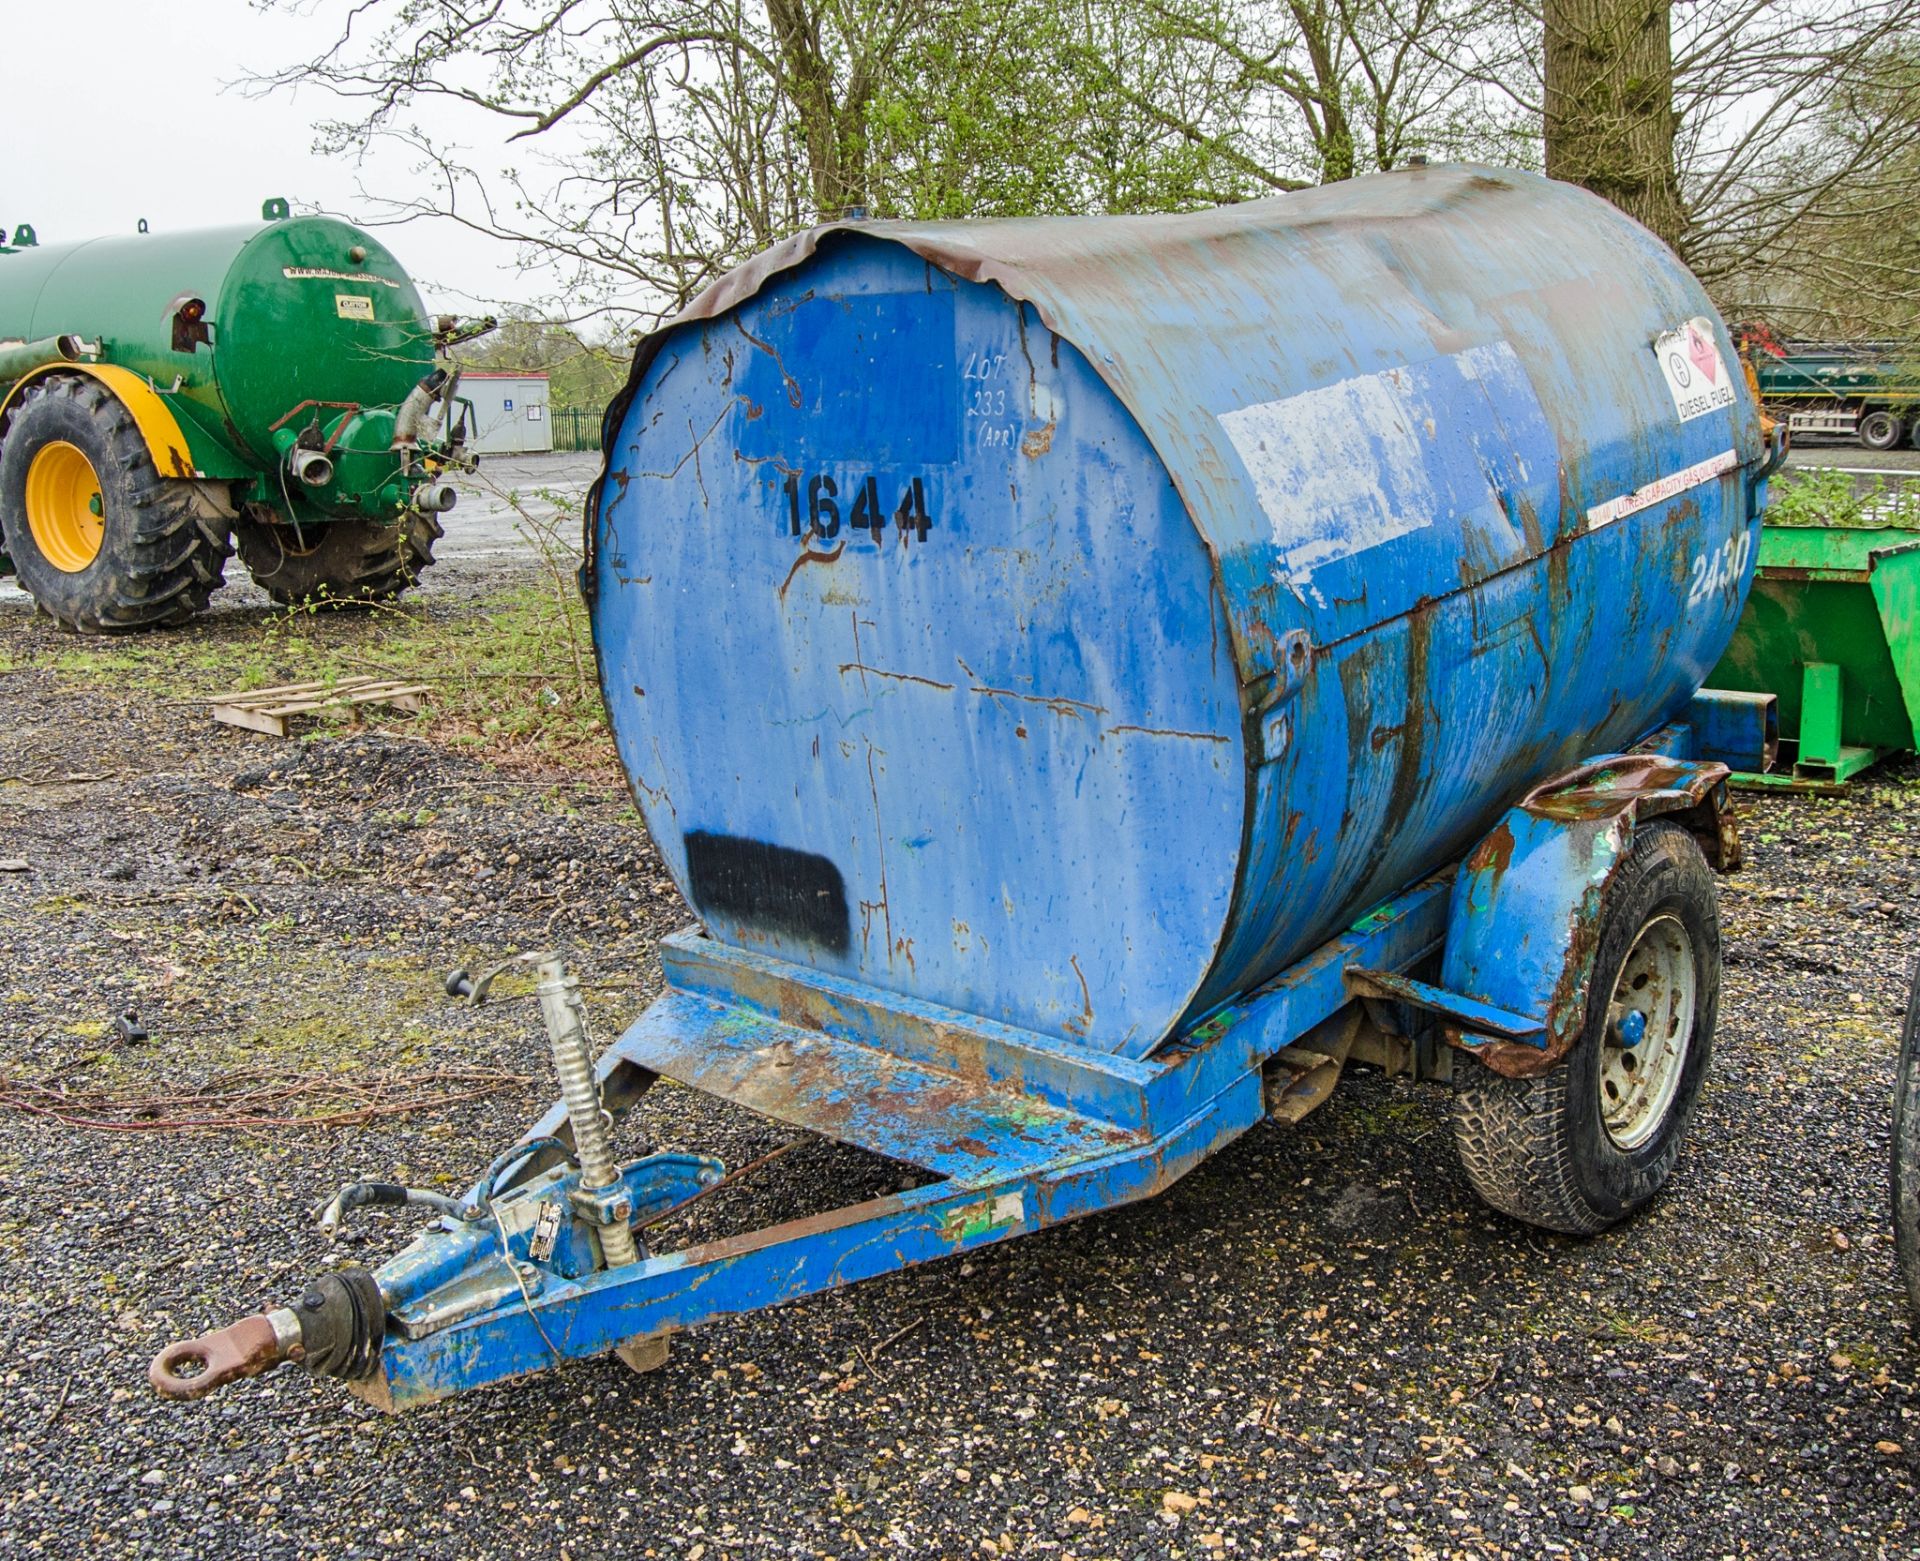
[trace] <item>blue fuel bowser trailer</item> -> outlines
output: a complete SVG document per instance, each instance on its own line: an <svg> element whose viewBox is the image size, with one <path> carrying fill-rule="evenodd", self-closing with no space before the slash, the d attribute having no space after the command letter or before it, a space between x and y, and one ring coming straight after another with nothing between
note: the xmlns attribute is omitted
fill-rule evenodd
<svg viewBox="0 0 1920 1561"><path fill-rule="evenodd" d="M1292 1121L1322 1101L1351 1060L1451 1082L1463 1168L1494 1207L1556 1231L1596 1232L1653 1198L1673 1167L1712 1043L1721 961L1713 875L1739 859L1723 780L1765 740L1767 696L1700 693L1741 612L1776 445L1768 445L1723 323L1687 269L1647 232L1587 192L1521 173L1435 165L1193 215L927 224L837 223L800 234L724 278L645 344L608 419L583 571L608 714L648 831L700 924L662 946L666 990L592 1063L578 988L553 954L533 963L564 1097L461 1198L358 1183L334 1203L424 1202L436 1222L383 1268L325 1273L295 1302L162 1352L152 1381L182 1399L292 1358L395 1410L608 1351L645 1370L679 1330L998 1242L1153 1195L1267 1116ZM729 1176L701 1155L616 1152L613 1123L661 1075L919 1169L912 1189L681 1250L650 1250L648 1228Z"/></svg>

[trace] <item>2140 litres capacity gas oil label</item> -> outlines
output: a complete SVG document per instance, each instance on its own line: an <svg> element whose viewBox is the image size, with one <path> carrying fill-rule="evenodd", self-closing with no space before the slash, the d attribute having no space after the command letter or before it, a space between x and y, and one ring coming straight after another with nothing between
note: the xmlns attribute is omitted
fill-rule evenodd
<svg viewBox="0 0 1920 1561"><path fill-rule="evenodd" d="M883 546L890 523L903 542L926 541L935 524L928 507L924 481L917 475L907 482L895 507L884 508L877 476L850 479L844 490L832 475L790 473L784 482L784 513L790 537L833 541L840 536L843 524L852 531L866 532L876 546ZM843 520L842 503L848 508Z"/></svg>

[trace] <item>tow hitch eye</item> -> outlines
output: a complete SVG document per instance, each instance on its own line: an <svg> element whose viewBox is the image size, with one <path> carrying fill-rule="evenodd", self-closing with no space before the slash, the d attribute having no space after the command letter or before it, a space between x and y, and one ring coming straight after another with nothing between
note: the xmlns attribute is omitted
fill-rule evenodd
<svg viewBox="0 0 1920 1561"><path fill-rule="evenodd" d="M319 1275L293 1306L246 1318L226 1328L168 1346L153 1361L149 1374L153 1386L165 1397L187 1400L199 1398L230 1381L260 1373L284 1360L300 1362L321 1373L353 1381L371 1374L378 1361L386 1322L385 1301L373 1276L362 1268Z"/></svg>
<svg viewBox="0 0 1920 1561"><path fill-rule="evenodd" d="M179 1400L194 1400L233 1380L258 1374L288 1358L299 1343L299 1333L290 1311L283 1309L271 1313L247 1317L229 1327L166 1346L153 1361L148 1372L151 1383L162 1396Z"/></svg>
<svg viewBox="0 0 1920 1561"><path fill-rule="evenodd" d="M149 1380L164 1397L188 1401L288 1360L353 1383L374 1375L380 1366L391 1312L399 1329L424 1328L515 1294L530 1307L552 1273L571 1280L643 1261L648 1255L633 1222L655 1220L721 1182L725 1167L710 1158L675 1153L653 1154L624 1167L613 1156L612 1125L595 1074L578 984L554 953L521 954L474 979L461 969L448 978L448 993L479 1003L496 976L514 966L532 966L565 1112L566 1135L525 1139L497 1158L464 1201L398 1184L358 1182L342 1188L321 1212L321 1227L331 1233L348 1211L368 1205L427 1206L440 1220L378 1275L356 1268L321 1274L292 1306L248 1317L228 1327L167 1346L150 1364ZM615 1349L634 1369L650 1369L664 1360L664 1335ZM500 1177L549 1152L573 1167L538 1171L502 1190Z"/></svg>

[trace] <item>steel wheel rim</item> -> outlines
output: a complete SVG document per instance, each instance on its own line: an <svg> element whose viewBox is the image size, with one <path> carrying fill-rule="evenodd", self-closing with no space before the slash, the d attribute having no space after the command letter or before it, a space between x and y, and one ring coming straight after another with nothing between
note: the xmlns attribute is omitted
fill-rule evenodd
<svg viewBox="0 0 1920 1561"><path fill-rule="evenodd" d="M1691 937L1676 916L1664 913L1649 920L1640 931L1621 966L1606 1016L1598 1085L1603 1126L1615 1147L1630 1152L1653 1138L1663 1124L1678 1093L1691 1045L1698 994L1698 975Z"/></svg>
<svg viewBox="0 0 1920 1561"><path fill-rule="evenodd" d="M25 506L30 532L43 557L59 571L74 574L86 570L100 554L104 539L104 503L99 479L88 457L78 446L66 441L52 441L36 453L28 470L25 487Z"/></svg>

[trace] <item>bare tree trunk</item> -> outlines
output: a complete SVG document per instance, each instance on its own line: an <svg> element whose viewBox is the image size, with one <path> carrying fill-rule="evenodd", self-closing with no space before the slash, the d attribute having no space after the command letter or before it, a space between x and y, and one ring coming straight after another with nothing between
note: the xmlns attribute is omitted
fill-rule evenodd
<svg viewBox="0 0 1920 1561"><path fill-rule="evenodd" d="M833 66L821 41L821 12L826 8L803 0L766 0L766 13L786 74L788 92L803 129L816 208L822 219L838 218L867 205L867 142L865 119L872 87L870 74L857 62L845 100L836 97Z"/></svg>
<svg viewBox="0 0 1920 1561"><path fill-rule="evenodd" d="M1645 225L1668 244L1679 249L1687 224L1675 169L1671 0L1544 0L1545 62L1544 128L1547 175L1590 188Z"/></svg>
<svg viewBox="0 0 1920 1561"><path fill-rule="evenodd" d="M831 70L823 57L816 19L805 5L792 0L767 0L766 12L788 80L788 90L802 127L815 203L823 214L837 215L841 200L841 175Z"/></svg>
<svg viewBox="0 0 1920 1561"><path fill-rule="evenodd" d="M1300 29L1302 42L1318 91L1301 107L1314 133L1320 164L1320 177L1323 184L1352 178L1358 170L1354 135L1346 110L1344 95L1346 88L1342 65L1335 59L1337 23L1324 4L1302 4L1297 0L1289 7Z"/></svg>

